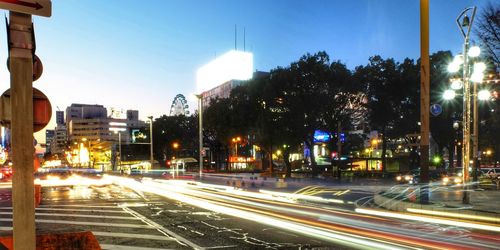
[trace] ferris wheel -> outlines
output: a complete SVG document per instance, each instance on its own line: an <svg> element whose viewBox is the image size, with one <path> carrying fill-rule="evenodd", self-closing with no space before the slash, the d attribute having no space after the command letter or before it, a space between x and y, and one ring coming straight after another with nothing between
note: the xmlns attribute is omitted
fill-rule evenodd
<svg viewBox="0 0 500 250"><path fill-rule="evenodd" d="M189 115L189 107L186 100L185 96L181 94L177 94L179 95L176 95L172 103L170 110L170 116L177 116L182 115L186 116Z"/></svg>

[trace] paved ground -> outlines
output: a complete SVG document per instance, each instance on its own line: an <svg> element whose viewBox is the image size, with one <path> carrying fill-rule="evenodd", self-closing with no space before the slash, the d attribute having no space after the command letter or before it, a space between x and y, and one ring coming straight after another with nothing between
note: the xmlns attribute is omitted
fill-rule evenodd
<svg viewBox="0 0 500 250"><path fill-rule="evenodd" d="M103 249L136 249L141 250L164 249L186 249L190 248L211 249L254 249L258 248L281 249L340 249L330 244L252 222L222 215L150 194L140 194L112 185L101 187L68 187L44 188L42 205L36 210L37 229L38 233L55 232L82 231L89 230L95 234ZM6 235L11 233L12 221L12 207L0 207L0 234Z"/></svg>

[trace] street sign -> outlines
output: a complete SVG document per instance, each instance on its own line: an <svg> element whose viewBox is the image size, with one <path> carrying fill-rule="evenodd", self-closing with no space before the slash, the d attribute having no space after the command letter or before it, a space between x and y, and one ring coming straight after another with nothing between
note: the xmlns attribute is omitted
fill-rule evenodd
<svg viewBox="0 0 500 250"><path fill-rule="evenodd" d="M432 106L431 104L430 111L433 116L437 116L441 114L442 112L442 106L439 104L433 104Z"/></svg>
<svg viewBox="0 0 500 250"><path fill-rule="evenodd" d="M34 81L38 80L41 76L43 72L43 65L40 59L37 55L34 55L33 60L33 67L32 71L33 75L33 81ZM10 72L10 58L7 58L7 68Z"/></svg>
<svg viewBox="0 0 500 250"><path fill-rule="evenodd" d="M50 101L48 99L39 89L33 88L33 132L37 132L43 129L49 122L51 118L52 112ZM9 127L10 125L12 112L11 114L10 88L2 94L0 98L0 123L5 126Z"/></svg>
<svg viewBox="0 0 500 250"><path fill-rule="evenodd" d="M40 59L37 55L34 55L33 62L33 81L35 81L39 79L43 72L43 67L42 63Z"/></svg>
<svg viewBox="0 0 500 250"><path fill-rule="evenodd" d="M3 9L21 13L29 14L47 17L51 16L51 0L0 0L0 9Z"/></svg>

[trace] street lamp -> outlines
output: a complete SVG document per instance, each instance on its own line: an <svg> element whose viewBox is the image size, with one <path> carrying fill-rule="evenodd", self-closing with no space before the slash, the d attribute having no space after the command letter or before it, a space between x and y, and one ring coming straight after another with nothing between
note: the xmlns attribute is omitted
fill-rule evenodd
<svg viewBox="0 0 500 250"><path fill-rule="evenodd" d="M470 150L471 134L470 123L471 103L470 84L469 80L473 80L475 82L480 82L480 73L476 70L480 70L481 65L475 66L473 75L475 79L471 79L469 64L469 56L478 56L479 54L476 48L469 50L469 37L476 11L476 7L469 7L462 11L462 13L457 17L456 22L460 31L464 38L464 49L462 57L456 56L452 63L448 68L449 72L458 71L460 64L463 63L463 102L463 148L462 152L463 174L463 183L464 187L463 198L463 204L470 204L470 198L467 185L469 178ZM477 123L474 122L474 147L477 143ZM475 121L477 118L477 98L474 98L474 119ZM474 84L474 97L477 92L477 84ZM477 150L474 150L474 159L477 160ZM468 12L472 12L470 20L467 14Z"/></svg>
<svg viewBox="0 0 500 250"><path fill-rule="evenodd" d="M120 169L121 167L121 134L122 131L126 131L126 128L124 127L110 127L109 130L115 132L113 133L118 134L119 151L119 155ZM115 123L114 123L110 123L110 125L119 125ZM115 170L113 165L113 171L117 170L116 169ZM122 125L121 123L120 125Z"/></svg>
<svg viewBox="0 0 500 250"><path fill-rule="evenodd" d="M455 98L456 94L454 90L450 89L446 90L445 90L443 94L443 99L447 100L451 100Z"/></svg>
<svg viewBox="0 0 500 250"><path fill-rule="evenodd" d="M203 112L202 107L203 95L201 94L197 95L194 95L197 97L198 101L198 105L199 127L199 176L200 180L202 179L203 161L203 132L202 134L203 129L202 116Z"/></svg>
<svg viewBox="0 0 500 250"><path fill-rule="evenodd" d="M152 170L154 165L153 152L153 116L149 116L147 117L150 121L150 162L151 168Z"/></svg>
<svg viewBox="0 0 500 250"><path fill-rule="evenodd" d="M239 137L236 137L232 138L232 141L235 145L235 157L237 160L238 154L238 142L242 141L241 140L241 137L237 136Z"/></svg>

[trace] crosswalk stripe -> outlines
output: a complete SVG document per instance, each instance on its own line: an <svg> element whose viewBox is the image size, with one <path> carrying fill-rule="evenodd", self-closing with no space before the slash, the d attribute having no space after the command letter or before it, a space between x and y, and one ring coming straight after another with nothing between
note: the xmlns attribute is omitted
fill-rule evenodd
<svg viewBox="0 0 500 250"><path fill-rule="evenodd" d="M92 205L74 204L53 204L49 205L40 205L40 207L48 207L46 208L53 207L75 207L92 208L119 208L115 205Z"/></svg>
<svg viewBox="0 0 500 250"><path fill-rule="evenodd" d="M106 250L161 250L167 250L164 248L156 248L144 247L130 246L120 245L104 244L100 244L101 249Z"/></svg>
<svg viewBox="0 0 500 250"><path fill-rule="evenodd" d="M93 218L112 219L131 220L141 220L139 219L134 217L118 216L95 215L91 215L73 214L69 214L51 213L35 213L35 215L44 216L50 216L69 217L74 217L89 218ZM0 212L0 215L10 215L13 213L11 212Z"/></svg>
<svg viewBox="0 0 500 250"><path fill-rule="evenodd" d="M154 227L149 225L143 224L136 224L116 223L112 223L90 222L76 221L54 220L50 220L36 219L35 221L39 223L63 224L77 225L96 226L117 227L138 228L153 229ZM10 218L0 218L0 221L12 221L12 219Z"/></svg>
<svg viewBox="0 0 500 250"><path fill-rule="evenodd" d="M129 208L124 206L122 208L133 216L138 218L142 220L145 223L156 229L161 232L174 238L181 244L184 244L189 246L193 248L194 249L202 249L202 247L197 245L196 243L192 242L187 239L155 222L147 218L143 215Z"/></svg>
<svg viewBox="0 0 500 250"><path fill-rule="evenodd" d="M121 210L100 210L82 209L75 209L57 208L36 208L36 210L43 211L66 211L83 212L102 213L124 213L128 214L128 212ZM12 210L12 207L0 207L0 210Z"/></svg>
<svg viewBox="0 0 500 250"><path fill-rule="evenodd" d="M0 231L10 231L14 228L11 227L0 227Z"/></svg>
<svg viewBox="0 0 500 250"><path fill-rule="evenodd" d="M112 237L131 238L146 239L155 240L174 241L177 239L161 235L156 235L136 234L124 233L106 232L92 231L92 233L96 236Z"/></svg>

